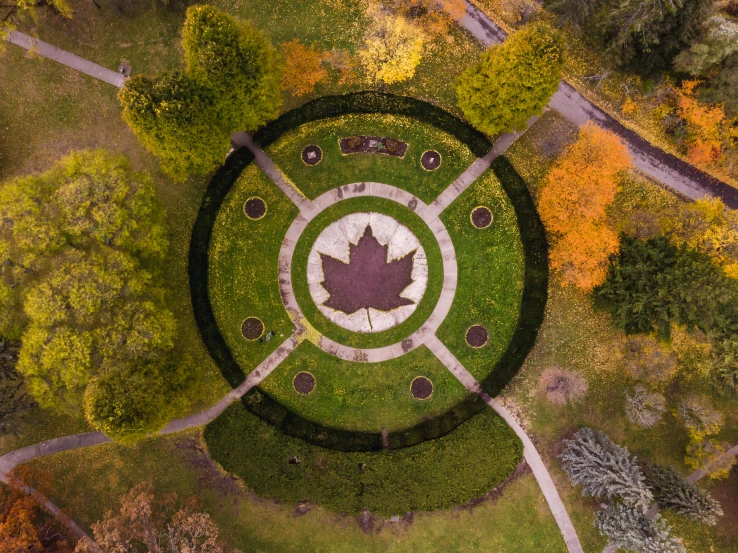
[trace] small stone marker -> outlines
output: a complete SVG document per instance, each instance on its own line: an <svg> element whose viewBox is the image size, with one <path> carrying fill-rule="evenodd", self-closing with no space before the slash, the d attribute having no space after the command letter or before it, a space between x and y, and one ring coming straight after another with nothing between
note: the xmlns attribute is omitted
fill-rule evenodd
<svg viewBox="0 0 738 553"><path fill-rule="evenodd" d="M390 522L392 523L396 523L400 521L400 516L396 515L395 515L391 517Z"/></svg>
<svg viewBox="0 0 738 553"><path fill-rule="evenodd" d="M300 461L298 457L297 456L293 456L289 458L288 463L294 465L299 465L300 463Z"/></svg>
<svg viewBox="0 0 738 553"><path fill-rule="evenodd" d="M126 78L131 76L132 68L131 64L125 61L121 61L119 65L118 72L118 73L123 74Z"/></svg>
<svg viewBox="0 0 738 553"><path fill-rule="evenodd" d="M311 151L307 152L307 158L311 160L315 159L317 156L316 152L314 151Z"/></svg>

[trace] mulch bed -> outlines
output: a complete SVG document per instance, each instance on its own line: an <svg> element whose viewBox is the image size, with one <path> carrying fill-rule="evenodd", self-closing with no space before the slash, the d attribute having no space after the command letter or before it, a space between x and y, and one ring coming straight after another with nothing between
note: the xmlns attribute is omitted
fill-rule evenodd
<svg viewBox="0 0 738 553"><path fill-rule="evenodd" d="M433 386L430 380L425 377L419 376L414 379L411 384L411 393L415 399L425 399L429 398L432 394L433 390Z"/></svg>
<svg viewBox="0 0 738 553"><path fill-rule="evenodd" d="M422 154L421 159L421 164L424 169L428 171L433 171L439 168L441 164L441 157L440 153L434 150L428 150Z"/></svg>
<svg viewBox="0 0 738 553"><path fill-rule="evenodd" d="M264 331L264 326L261 320L255 317L249 317L244 320L241 327L241 332L243 337L248 340L256 340L261 337Z"/></svg>
<svg viewBox="0 0 738 553"><path fill-rule="evenodd" d="M408 146L405 142L398 140L385 137L367 136L359 136L355 137L346 137L339 140L339 145L343 154L360 153L369 153L390 155L394 157L403 158L407 150ZM360 144L352 145L353 139L361 140Z"/></svg>
<svg viewBox="0 0 738 553"><path fill-rule="evenodd" d="M474 348L480 348L484 346L487 342L489 338L489 334L486 328L480 325L473 325L467 330L465 338L468 345Z"/></svg>
<svg viewBox="0 0 738 553"><path fill-rule="evenodd" d="M266 204L263 199L256 197L252 197L247 199L244 205L244 212L246 216L250 219L255 220L261 219L266 214L267 208Z"/></svg>
<svg viewBox="0 0 738 553"><path fill-rule="evenodd" d="M293 385L296 391L302 395L306 395L313 391L316 384L315 377L311 374L307 372L300 372L293 378Z"/></svg>
<svg viewBox="0 0 738 553"><path fill-rule="evenodd" d="M316 145L309 145L303 149L301 156L304 163L311 166L317 165L322 159L322 150Z"/></svg>
<svg viewBox="0 0 738 553"><path fill-rule="evenodd" d="M478 229L483 229L488 227L492 224L493 216L491 210L485 206L478 206L473 209L470 216L473 226Z"/></svg>

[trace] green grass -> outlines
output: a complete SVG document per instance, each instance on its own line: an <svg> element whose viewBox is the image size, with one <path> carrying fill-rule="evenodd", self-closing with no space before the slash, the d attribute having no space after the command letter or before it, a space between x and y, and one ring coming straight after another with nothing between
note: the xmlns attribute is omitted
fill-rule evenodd
<svg viewBox="0 0 738 553"><path fill-rule="evenodd" d="M427 319L435 307L443 285L443 273L441 253L437 242L431 231L419 217L408 208L393 201L374 197L358 197L343 201L325 210L309 224L303 233L294 253L292 264L293 290L305 317L317 330L340 343L353 347L372 348L385 346L400 342L420 327ZM310 294L307 281L307 260L312 246L320 233L329 224L347 214L364 211L376 211L393 217L411 229L421 243L427 256L429 272L427 288L420 303L411 316L399 325L381 332L366 334L354 333L336 325L320 312Z"/></svg>
<svg viewBox="0 0 738 553"><path fill-rule="evenodd" d="M225 199L215 222L209 254L209 295L219 329L239 365L246 374L282 343L292 332L294 327L282 303L278 283L278 256L282 241L287 229L298 213L297 207L252 163L243 172ZM264 324L265 333L274 331L275 337L269 341L246 341L241 334L241 322L251 316L258 317ZM260 196L267 203L267 214L261 219L255 221L247 219L243 210L244 202L251 196Z"/></svg>
<svg viewBox="0 0 738 553"><path fill-rule="evenodd" d="M329 190L345 184L366 181L390 184L409 191L426 203L430 203L462 173L476 159L469 149L454 138L430 125L417 120L398 116L375 114L371 115L361 114L332 118L309 123L287 133L266 150L279 167L297 186L305 195L312 199ZM404 141L409 144L404 158L380 154L341 154L338 141L342 138L354 135L386 136ZM431 172L424 170L420 164L421 153L431 149L441 152L442 162L440 169ZM317 144L323 151L323 159L317 166L308 166L301 160L301 152L308 144Z"/></svg>
<svg viewBox="0 0 738 553"><path fill-rule="evenodd" d="M452 238L456 252L458 269L458 286L451 311L436 334L478 380L485 380L504 353L515 330L519 314L525 265L521 241L513 208L499 182L492 172L488 171L463 193L441 216ZM489 341L485 347L476 350L467 345L465 339L466 329L475 324L481 324L489 331ZM493 213L493 223L487 229L477 230L469 220L472 208L485 204Z"/></svg>
<svg viewBox="0 0 738 553"><path fill-rule="evenodd" d="M259 387L290 410L309 420L326 426L358 431L380 432L383 426L390 432L407 428L419 423L426 417L433 417L450 409L468 395L467 391L427 348L421 347L397 359L380 363L354 363L343 361L321 350L310 342L303 342ZM433 396L425 400L417 400L410 394L410 384L415 376L425 376L434 384ZM316 388L308 395L297 394L292 383L294 376L301 371L310 372L316 379Z"/></svg>
<svg viewBox="0 0 738 553"><path fill-rule="evenodd" d="M33 465L46 471L52 476L57 491L49 496L86 530L108 510L116 509L120 497L131 487L143 480L151 481L157 494L176 492L182 497L198 496L202 502L202 508L212 516L220 530L220 535L229 545L246 553L284 553L298 551L309 553L450 553L476 553L480 551L494 551L502 553L565 553L565 546L552 516L532 475L526 474L507 485L499 498L482 502L474 507L429 513L416 512L412 523L391 524L385 519L377 519L372 533L363 533L353 516L338 516L313 503L310 511L304 516L294 516L295 503L267 501L255 497L207 462L203 454L197 451L199 433L190 433L144 441L136 446L126 447L109 444L67 452L34 460Z"/></svg>
<svg viewBox="0 0 738 553"><path fill-rule="evenodd" d="M410 511L431 510L450 507L482 495L510 475L522 457L522 444L505 422L491 410L487 409L439 439L428 441L411 448L360 453L348 453L320 448L286 436L277 429L249 413L241 403L236 403L206 427L205 436L211 455L227 470L236 474L259 496L276 498L293 503L307 497L332 511L358 513L365 507L373 512L388 515ZM288 464L288 458L297 456L301 464Z"/></svg>

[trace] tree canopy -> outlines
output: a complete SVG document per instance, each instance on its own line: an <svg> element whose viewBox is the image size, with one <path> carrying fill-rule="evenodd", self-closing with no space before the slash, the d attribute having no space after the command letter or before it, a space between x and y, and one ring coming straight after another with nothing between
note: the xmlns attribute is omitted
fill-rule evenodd
<svg viewBox="0 0 738 553"><path fill-rule="evenodd" d="M523 129L528 119L542 110L556 90L562 74L564 50L560 34L544 23L532 23L513 34L503 43L492 48L483 54L480 61L466 69L456 84L457 103L468 120L481 131L491 135L516 129Z"/></svg>

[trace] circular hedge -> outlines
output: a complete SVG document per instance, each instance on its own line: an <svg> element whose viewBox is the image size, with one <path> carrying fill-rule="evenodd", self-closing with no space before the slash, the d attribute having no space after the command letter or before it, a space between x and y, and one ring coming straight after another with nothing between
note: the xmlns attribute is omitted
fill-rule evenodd
<svg viewBox="0 0 738 553"><path fill-rule="evenodd" d="M525 183L506 159L500 156L492 163L492 169L514 207L525 255L525 271L520 313L515 331L505 352L481 385L491 396L497 395L518 371L534 343L543 318L547 296L548 258L545 232ZM225 164L214 176L204 196L192 233L189 260L190 289L195 318L205 345L226 379L234 388L242 383L246 376L234 358L218 328L208 294L208 251L217 214L227 194L245 167L255 160L249 149L241 148L228 157ZM417 118L450 134L462 142L478 157L486 155L492 146L485 136L460 119L433 105L413 98L373 92L361 92L345 95L320 98L288 112L256 133L253 142L263 150L286 132L303 124L325 118L348 114L383 113ZM309 421L286 409L259 389L254 388L241 399L246 408L263 420L277 426L287 435L325 448L346 451L376 451L384 447L380 433L356 432L326 427ZM409 429L388 434L388 444L391 449L412 446L444 435L481 410L486 404L476 396L470 397L445 413Z"/></svg>

